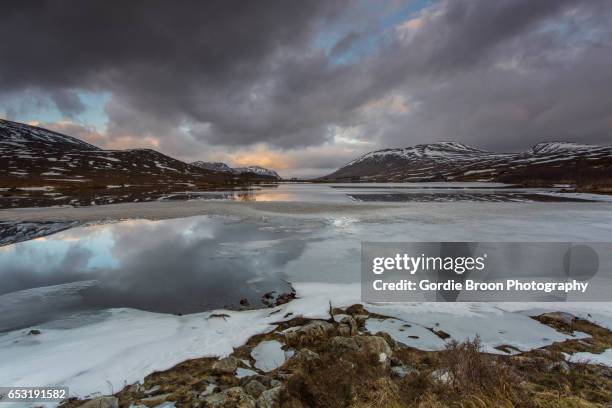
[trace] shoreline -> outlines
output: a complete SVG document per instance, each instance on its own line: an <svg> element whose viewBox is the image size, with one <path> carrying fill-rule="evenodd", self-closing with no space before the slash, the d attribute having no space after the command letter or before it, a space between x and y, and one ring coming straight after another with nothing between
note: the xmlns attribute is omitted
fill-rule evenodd
<svg viewBox="0 0 612 408"><path fill-rule="evenodd" d="M584 356L595 356L604 362L612 344L612 332L588 320L561 312L550 312L528 316L533 322L568 337L559 341L528 349L501 342L493 349L484 349L478 333L463 340L450 340L446 331L428 328L445 346L432 350L411 347L398 340L398 332L389 331L368 322L394 322L396 318L380 314L359 303L350 306L330 307L328 314L315 317L289 316L269 324L270 329L250 337L226 355L216 357L202 356L183 361L167 369L152 372L136 382L124 384L121 390L110 395L71 400L61 406L76 407L84 403L156 406L162 403L209 407L238 406L242 407L309 406L313 397L327 401L322 406L341 406L348 400L379 406L421 407L421 395L448 403L462 400L468 403L476 393L481 401L513 403L528 401L545 402L550 392L558 393L557 401L595 403L610 397L610 391L598 392L612 383L611 370L599 361L585 362ZM583 382L579 390L567 391L577 377ZM417 397L406 391L416 386L418 390ZM403 327L411 327L407 320L399 319ZM385 400L379 401L380 392L386 394ZM492 374L501 378L481 378ZM553 378L560 388L549 382ZM464 387L471 388L466 396Z"/></svg>

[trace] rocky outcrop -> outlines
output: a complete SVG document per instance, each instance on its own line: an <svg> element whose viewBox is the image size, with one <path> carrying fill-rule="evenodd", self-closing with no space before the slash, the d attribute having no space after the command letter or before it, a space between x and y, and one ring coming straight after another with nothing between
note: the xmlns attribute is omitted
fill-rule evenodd
<svg viewBox="0 0 612 408"><path fill-rule="evenodd" d="M178 406L246 408L299 407L313 406L312 401L317 401L316 406L412 406L423 394L428 401L436 401L437 406L449 406L458 402L466 407L473 403L472 394L482 401L481 406L497 406L499 396L509 396L514 399L504 401L504 405L515 406L527 398L531 401L548 401L550 390L542 386L542 380L549 381L553 378L569 390L572 378L579 379L587 391L573 395L562 395L564 406L579 406L565 403L580 401L581 406L590 406L586 402L600 402L612 398L610 369L600 366L577 364L565 359L563 352L581 350L601 351L611 347L612 335L608 330L568 314L548 313L533 317L560 330L574 330L588 333L593 338L572 340L516 355L500 356L482 352L478 339L461 343L450 341L442 351L425 351L412 348L396 341L386 332L368 332L367 318L383 320L384 316L371 314L358 304L349 308L330 310L330 320L311 320L300 317L278 323L273 331L255 336L229 356L221 359L205 358L186 362L167 371L149 375L142 384L130 385L116 395L83 402L87 408L103 408L152 406L174 403ZM273 342L287 355L285 360L268 371L258 368L253 351ZM66 408L78 407L82 400L65 403Z"/></svg>
<svg viewBox="0 0 612 408"><path fill-rule="evenodd" d="M87 401L80 406L82 408L119 408L119 402L117 398L113 396L103 396Z"/></svg>
<svg viewBox="0 0 612 408"><path fill-rule="evenodd" d="M208 408L256 408L256 400L241 387L233 387L219 393L210 395L204 399L204 406Z"/></svg>
<svg viewBox="0 0 612 408"><path fill-rule="evenodd" d="M326 338L335 331L335 326L331 323L319 320L315 320L310 322L303 326L295 330L289 331L284 334L286 343L293 346L302 346L312 344Z"/></svg>
<svg viewBox="0 0 612 408"><path fill-rule="evenodd" d="M217 374L231 374L235 373L239 363L238 359L232 356L227 357L216 361L212 366L213 372Z"/></svg>
<svg viewBox="0 0 612 408"><path fill-rule="evenodd" d="M362 335L361 336L347 337L333 337L330 342L331 349L339 354L343 354L347 352L352 352L364 355L365 358L375 357L376 361L383 365L388 365L392 352L391 348L387 342L383 337Z"/></svg>
<svg viewBox="0 0 612 408"><path fill-rule="evenodd" d="M257 408L273 408L278 406L279 397L282 390L282 385L274 388L264 391L258 399L257 402Z"/></svg>
<svg viewBox="0 0 612 408"><path fill-rule="evenodd" d="M255 398L258 398L263 392L267 390L266 386L265 386L260 382L256 380L250 380L244 387L244 388L247 393Z"/></svg>

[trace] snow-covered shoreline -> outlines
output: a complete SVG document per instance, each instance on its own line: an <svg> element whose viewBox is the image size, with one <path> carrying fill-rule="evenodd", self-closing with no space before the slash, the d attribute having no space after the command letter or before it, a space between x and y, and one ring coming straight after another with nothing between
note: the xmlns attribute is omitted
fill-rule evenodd
<svg viewBox="0 0 612 408"><path fill-rule="evenodd" d="M360 302L358 285L304 283L296 285L298 299L276 308L245 311L218 310L182 316L161 314L128 309L110 309L104 318L77 326L63 328L58 324L36 326L42 334L28 335L29 329L13 331L0 336L0 383L18 386L37 385L63 385L69 387L71 395L82 397L116 392L126 385L139 381L152 372L167 369L185 360L200 357L224 357L243 344L252 336L270 331L288 314L310 318L329 318L329 306L344 307ZM434 335L427 336L426 328L434 326L450 334L452 339L460 341L480 335L485 352L499 352L495 347L504 344L510 344L523 351L582 336L579 332L573 337L559 332L530 318L535 311L565 311L591 320L612 329L612 307L607 303L574 304L568 303L527 304L459 303L412 303L405 304L366 305L373 312L393 317L403 322L410 322L421 335L419 339L411 340L408 336L411 332L403 333L393 329L393 322L378 325L374 322L370 331L384 330L397 340L424 350L440 350L447 343Z"/></svg>

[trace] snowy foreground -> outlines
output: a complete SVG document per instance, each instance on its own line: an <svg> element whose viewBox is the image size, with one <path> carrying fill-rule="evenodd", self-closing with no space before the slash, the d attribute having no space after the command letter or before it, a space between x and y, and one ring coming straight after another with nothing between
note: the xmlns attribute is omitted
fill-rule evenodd
<svg viewBox="0 0 612 408"><path fill-rule="evenodd" d="M226 356L254 335L270 331L288 313L313 318L328 318L329 306L342 307L361 302L358 270L360 241L424 241L607 242L612 236L612 206L608 203L557 203L535 204L495 203L426 203L406 205L366 205L347 203L234 203L193 201L177 205L169 203L89 207L79 209L13 210L0 214L5 221L41 220L86 222L137 217L153 219L206 214L233 225L250 226L259 233L239 234L245 239L238 243L234 235L216 237L221 256L233 257L223 242L232 242L232 248L258 262L272 257L256 257L257 252L295 254L280 266L297 291L298 299L276 308L244 311L217 310L180 316L123 308L103 310L84 316L71 316L37 325L40 335L28 335L30 327L0 334L0 385L23 386L63 385L69 387L71 395L82 396L113 393L157 370L167 369L187 359L209 356ZM525 350L584 335L576 332L571 338L529 317L548 311L564 311L612 329L612 303L411 303L405 304L364 305L371 312L394 317L386 320L368 319L365 327L372 332L386 331L398 341L425 350L440 350L446 343L426 329L436 327L460 341L480 334L485 351L497 353L496 346L508 345ZM84 229L76 228L44 238L57 255L59 245L85 244ZM142 221L151 232L136 234L138 246L150 243L142 237L156 237L152 231L162 230L175 241L193 242L194 235L168 235L171 226L164 221ZM612 356L609 350L601 355L581 353L568 356L568 360L587 360L610 365ZM15 292L3 296L5 302L21 305L25 295ZM197 217L176 224L178 231L194 231L183 223L209 224ZM4 246L4 260L27 258L8 256L17 254L15 246ZM100 240L102 248L123 248L120 241ZM59 288L48 286L39 290L71 293L70 283ZM214 228L202 229L200 235L221 233L217 223ZM259 270L273 269L273 265L255 263ZM36 298L28 298L28 304L39 304ZM398 330L405 323L411 324L409 329ZM115 233L130 226L112 228ZM39 300L46 294L35 292Z"/></svg>
<svg viewBox="0 0 612 408"><path fill-rule="evenodd" d="M239 312L223 310L182 316L152 313L129 309L112 309L101 319L78 327L54 328L40 326L42 334L35 336L28 335L28 330L13 331L0 337L0 383L18 386L37 385L64 385L70 387L71 395L80 396L113 393L155 371L167 369L186 359L207 356L226 356L253 335L271 330L280 317L290 312L312 318L328 318L329 300L333 299L333 306L346 306L359 302L359 285L349 285L304 283L295 285L300 298L278 308ZM522 350L538 347L571 338L528 317L543 311L567 311L612 329L612 309L609 304L584 303L580 304L563 303L559 304L415 303L416 304L366 305L370 311L398 318L384 321L372 320L366 325L370 331L384 330L398 340L412 346L427 350L437 350L444 347L445 342L425 328L436 325L459 341L480 334L486 352L499 352L493 347L504 344L510 344ZM570 358L610 364L610 350L602 356L575 355ZM412 324L412 331L399 332L399 320ZM408 338L416 333L420 339ZM221 313L228 316L215 317ZM575 333L576 338L583 334Z"/></svg>

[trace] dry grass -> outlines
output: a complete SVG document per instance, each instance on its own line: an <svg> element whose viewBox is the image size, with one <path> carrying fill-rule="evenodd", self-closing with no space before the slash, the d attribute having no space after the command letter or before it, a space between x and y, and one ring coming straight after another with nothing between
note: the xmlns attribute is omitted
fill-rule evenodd
<svg viewBox="0 0 612 408"><path fill-rule="evenodd" d="M494 355L482 352L479 337L463 342L450 341L444 350L435 352L425 351L403 346L395 348L390 359L390 366L380 363L378 356L356 351L334 349L332 337L326 335L309 344L308 349L318 354L319 358L304 358L298 353L284 365L266 376L282 381L284 387L280 399L280 406L291 408L438 408L447 407L470 408L506 407L529 408L610 408L612 400L612 369L588 364L565 363L562 352L577 349L599 350L612 347L610 331L583 320L576 319L569 324L546 317L536 317L540 321L562 331L580 330L592 335L591 343L577 340L571 340L517 355ZM145 379L144 389L159 385L162 393L170 393L177 406L200 406L197 396L211 381L223 388L244 384L232 375L214 375L210 368L214 360L205 358L187 361L169 370L152 374ZM250 349L262 340L276 339L283 342L283 337L277 332L293 326L306 324L309 320L298 317L287 322L280 323L275 331L255 336L232 354L236 357L251 361ZM134 391L129 386L116 394L122 407L143 399L142 391ZM391 367L409 367L409 373L402 378L393 374ZM350 310L355 314L368 313L361 310ZM77 406L77 402L65 406Z"/></svg>

